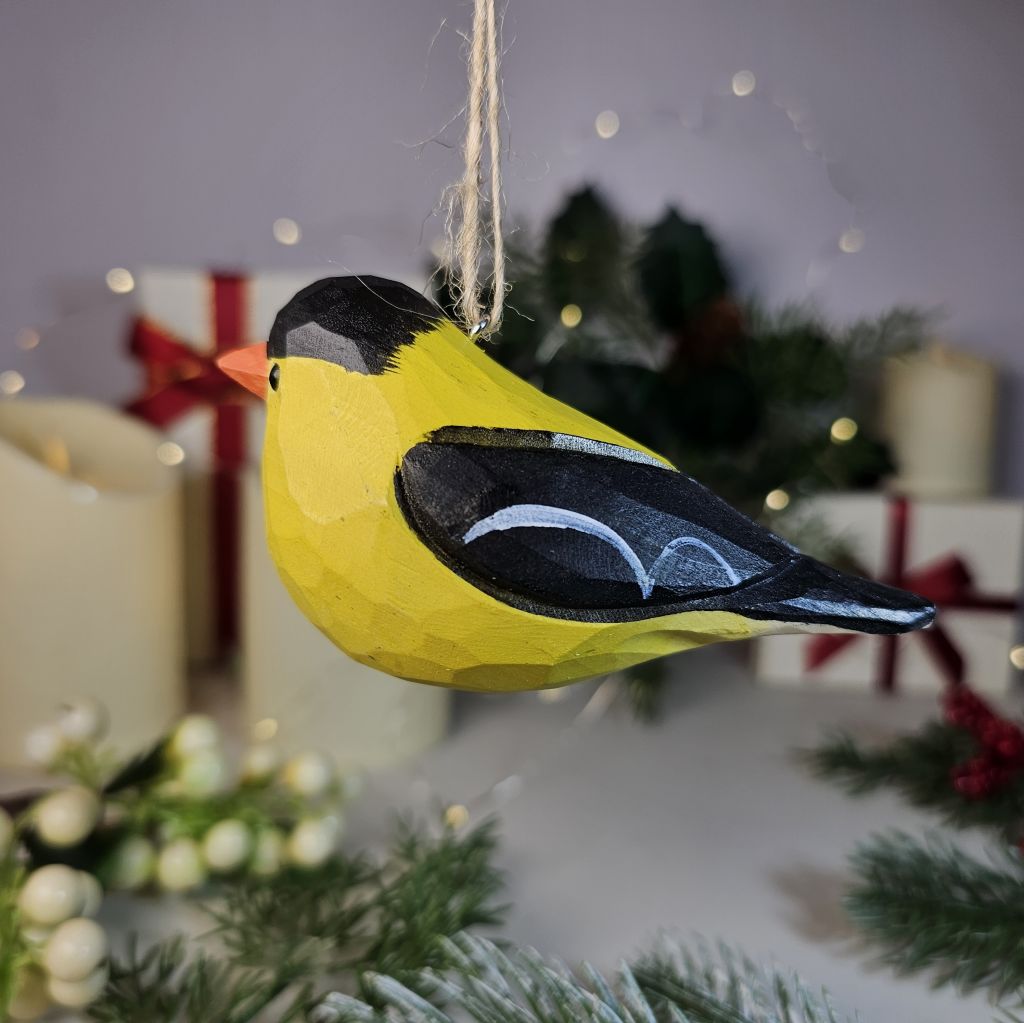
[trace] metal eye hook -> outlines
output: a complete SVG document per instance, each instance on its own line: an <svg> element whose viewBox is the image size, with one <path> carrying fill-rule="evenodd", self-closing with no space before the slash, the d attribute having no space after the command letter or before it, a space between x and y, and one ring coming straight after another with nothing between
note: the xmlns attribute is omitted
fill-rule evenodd
<svg viewBox="0 0 1024 1023"><path fill-rule="evenodd" d="M485 317L482 319L470 329L469 336L471 338L478 336L482 331L486 329L489 323L489 319Z"/></svg>

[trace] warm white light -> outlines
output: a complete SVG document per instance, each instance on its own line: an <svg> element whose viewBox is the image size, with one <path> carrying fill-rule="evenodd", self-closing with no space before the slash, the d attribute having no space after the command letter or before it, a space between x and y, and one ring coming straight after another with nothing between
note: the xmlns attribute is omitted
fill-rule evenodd
<svg viewBox="0 0 1024 1023"><path fill-rule="evenodd" d="M25 386L25 380L21 373L15 370L0 371L0 393L9 396L17 395Z"/></svg>
<svg viewBox="0 0 1024 1023"><path fill-rule="evenodd" d="M841 251L851 254L859 252L863 247L865 243L865 236L863 231L857 228L849 228L841 234L838 245Z"/></svg>
<svg viewBox="0 0 1024 1023"><path fill-rule="evenodd" d="M790 496L786 490L778 488L772 490L766 495L765 502L765 506L772 511L782 511L790 504Z"/></svg>
<svg viewBox="0 0 1024 1023"><path fill-rule="evenodd" d="M36 330L31 328L25 327L17 331L15 338L17 346L23 350L28 351L37 347L41 339L40 333Z"/></svg>
<svg viewBox="0 0 1024 1023"><path fill-rule="evenodd" d="M469 820L469 811L464 805L458 804L453 804L446 809L443 816L445 824L454 829L462 828Z"/></svg>
<svg viewBox="0 0 1024 1023"><path fill-rule="evenodd" d="M1017 669L1024 671L1024 644L1013 646L1009 653L1009 659L1012 666Z"/></svg>
<svg viewBox="0 0 1024 1023"><path fill-rule="evenodd" d="M605 110L598 114L595 120L595 128L598 135L604 139L609 139L616 135L619 130L620 124L620 120L618 114L612 110Z"/></svg>
<svg viewBox="0 0 1024 1023"><path fill-rule="evenodd" d="M109 270L106 274L106 284L111 291L117 294L126 294L131 292L134 288L135 284L133 276L129 270L120 267L116 267Z"/></svg>
<svg viewBox="0 0 1024 1023"><path fill-rule="evenodd" d="M560 319L563 326L570 329L578 326L582 319L582 311L580 307L574 303L570 303L563 307L560 313Z"/></svg>
<svg viewBox="0 0 1024 1023"><path fill-rule="evenodd" d="M750 95L755 90L756 84L756 79L754 74L748 70L743 70L734 74L732 78L732 90L735 95L739 97L744 97Z"/></svg>
<svg viewBox="0 0 1024 1023"><path fill-rule="evenodd" d="M560 702L566 698L569 694L568 688L564 687L554 688L539 690L537 695L542 702L549 703L555 703Z"/></svg>
<svg viewBox="0 0 1024 1023"><path fill-rule="evenodd" d="M301 239L301 229L295 220L286 217L282 217L275 220L272 226L273 235L276 241L284 245L294 245Z"/></svg>
<svg viewBox="0 0 1024 1023"><path fill-rule="evenodd" d="M857 434L859 427L856 421L848 417L840 417L833 422L830 429L830 437L833 442L838 444L845 443L853 439Z"/></svg>
<svg viewBox="0 0 1024 1023"><path fill-rule="evenodd" d="M277 734L279 726L278 721L272 718L265 718L255 723L252 730L254 740L261 742L265 742L274 738Z"/></svg>
<svg viewBox="0 0 1024 1023"><path fill-rule="evenodd" d="M173 442L168 441L160 444L157 449L156 454L158 460L163 464L169 466L173 466L181 464L185 458L185 452L181 446Z"/></svg>

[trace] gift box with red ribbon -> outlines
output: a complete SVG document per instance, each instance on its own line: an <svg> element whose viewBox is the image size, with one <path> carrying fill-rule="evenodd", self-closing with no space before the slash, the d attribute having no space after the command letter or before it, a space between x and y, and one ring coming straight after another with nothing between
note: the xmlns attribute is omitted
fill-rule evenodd
<svg viewBox="0 0 1024 1023"><path fill-rule="evenodd" d="M809 636L780 636L757 641L754 662L757 677L768 684L816 689L844 688L935 692L964 682L987 694L1005 695L1017 672L1009 656L1019 635L1024 545L1024 502L990 499L967 501L913 501L897 496L871 493L836 495L816 499L808 513L850 548L864 575L919 593L933 601L938 609L935 625L921 632L891 637L820 633Z"/></svg>
<svg viewBox="0 0 1024 1023"><path fill-rule="evenodd" d="M185 479L186 622L189 659L194 662L209 661L230 651L237 640L240 509L238 473L245 465L259 460L264 415L258 402L245 402L244 393L215 366L215 355L225 350L267 338L277 310L304 286L324 274L319 272L250 274L184 269L143 269L136 274L138 310L129 341L130 354L140 362L144 378L138 395L126 407L164 432L174 446L167 449L168 458L184 457Z"/></svg>

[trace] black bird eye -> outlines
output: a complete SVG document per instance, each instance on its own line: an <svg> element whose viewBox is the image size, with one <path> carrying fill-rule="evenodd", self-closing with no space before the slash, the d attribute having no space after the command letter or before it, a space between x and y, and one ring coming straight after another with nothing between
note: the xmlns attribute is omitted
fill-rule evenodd
<svg viewBox="0 0 1024 1023"><path fill-rule="evenodd" d="M272 390L277 391L279 386L280 374L280 367L276 362L271 368L269 376L269 383Z"/></svg>

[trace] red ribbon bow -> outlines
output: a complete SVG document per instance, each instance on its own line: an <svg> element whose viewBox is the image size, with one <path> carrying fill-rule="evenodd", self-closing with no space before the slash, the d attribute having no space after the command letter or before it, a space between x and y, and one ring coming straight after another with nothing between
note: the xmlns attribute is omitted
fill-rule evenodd
<svg viewBox="0 0 1024 1023"><path fill-rule="evenodd" d="M906 552L909 533L910 505L906 497L895 497L889 503L886 583L914 592L934 603L941 610L966 609L992 611L1013 611L1019 604L1015 598L986 596L975 591L971 572L964 560L953 553L920 568L907 571ZM918 634L941 673L951 686L961 686L964 681L965 668L963 658L953 642L938 615L934 624ZM849 645L863 638L859 633L820 634L811 638L805 649L805 670L813 672ZM893 691L895 687L899 646L899 636L882 636L878 685L883 691Z"/></svg>
<svg viewBox="0 0 1024 1023"><path fill-rule="evenodd" d="M214 351L201 353L153 322L141 317L135 323L129 345L131 353L141 359L147 373L146 393L126 406L126 410L163 429L194 408L203 405L214 407L213 450L213 564L217 642L221 654L234 644L237 634L237 598L239 561L238 526L240 503L236 473L245 463L245 419L238 386L215 365L216 354L246 344L245 313L245 278L237 274L219 273L211 275L211 317Z"/></svg>

